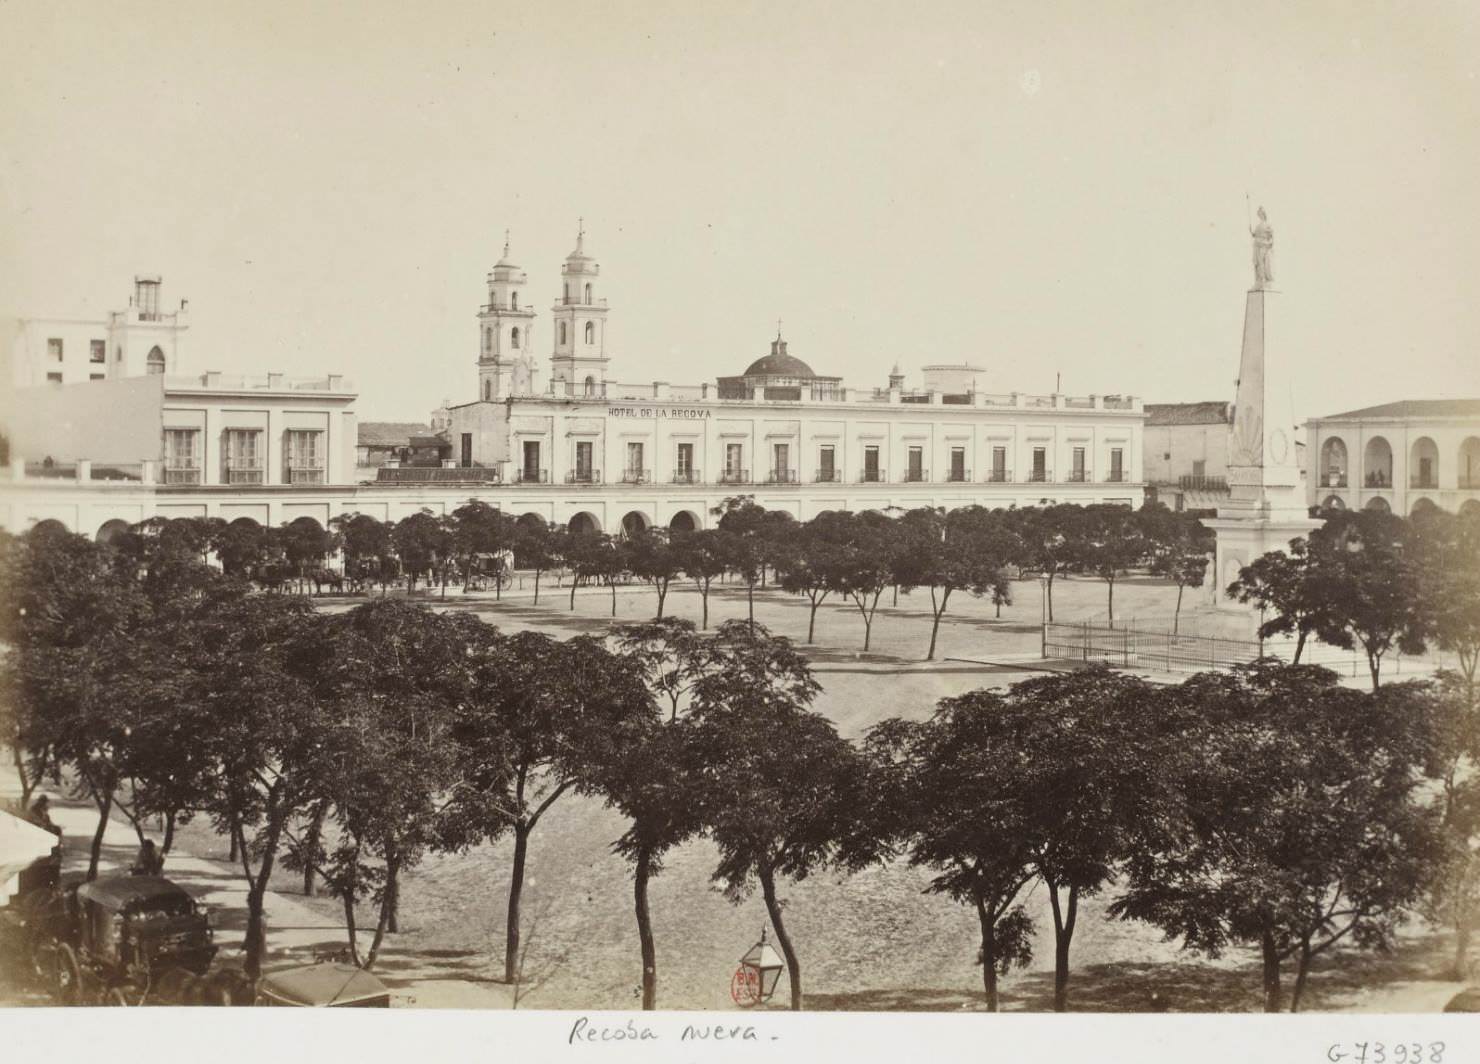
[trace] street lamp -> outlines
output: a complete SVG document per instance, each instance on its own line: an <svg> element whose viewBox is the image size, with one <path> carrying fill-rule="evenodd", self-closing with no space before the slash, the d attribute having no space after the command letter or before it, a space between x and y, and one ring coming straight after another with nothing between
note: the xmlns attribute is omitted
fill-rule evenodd
<svg viewBox="0 0 1480 1064"><path fill-rule="evenodd" d="M732 979L731 995L734 1001L743 1007L748 1007L768 1001L773 995L781 972L785 966L784 961L767 941L764 927L760 940L743 955Z"/></svg>

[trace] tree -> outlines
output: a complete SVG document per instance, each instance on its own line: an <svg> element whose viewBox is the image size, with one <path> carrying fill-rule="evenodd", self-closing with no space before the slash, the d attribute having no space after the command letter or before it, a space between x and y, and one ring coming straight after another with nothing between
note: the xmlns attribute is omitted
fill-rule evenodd
<svg viewBox="0 0 1480 1064"><path fill-rule="evenodd" d="M895 841L909 849L909 864L935 870L929 890L973 907L978 915L983 985L988 1011L998 1011L998 979L1014 966L1025 967L1031 958L1033 925L1018 899L1036 876L1029 827L1019 795L1005 789L1004 782L1016 776L1015 751L996 736L993 718L1005 711L999 694L985 690L943 701L931 721L919 722L889 719L869 731L865 746L869 767L862 835L850 840L849 852L855 864L874 859L883 840Z"/></svg>
<svg viewBox="0 0 1480 1064"><path fill-rule="evenodd" d="M1306 539L1291 540L1289 551L1268 552L1242 568L1237 578L1227 586L1226 595L1241 603L1257 605L1263 615L1271 610L1274 615L1261 623L1258 632L1261 641L1275 634L1296 633L1297 639L1292 664L1299 664L1307 639L1328 624L1327 617L1330 606L1314 556Z"/></svg>
<svg viewBox="0 0 1480 1064"><path fill-rule="evenodd" d="M1195 517L1170 511L1164 506L1147 504L1137 515L1142 524L1142 535L1151 553L1150 572L1172 581L1178 589L1173 629L1174 634L1178 632L1184 591L1188 587L1201 587L1206 577L1214 544L1211 535Z"/></svg>
<svg viewBox="0 0 1480 1064"><path fill-rule="evenodd" d="M563 557L563 536L552 526L546 522L521 518L516 523L514 549L521 565L534 570L535 576L533 604L538 605L541 579L543 572L559 564Z"/></svg>
<svg viewBox="0 0 1480 1064"><path fill-rule="evenodd" d="M1415 518L1415 550L1421 597L1435 641L1442 650L1454 653L1468 689L1468 699L1471 704L1477 703L1477 665L1480 661L1480 513L1472 509L1457 516L1437 510Z"/></svg>
<svg viewBox="0 0 1480 1064"><path fill-rule="evenodd" d="M788 970L793 1010L802 1008L802 965L782 917L783 903L777 892L777 878L801 879L836 860L842 840L848 836L861 801L862 757L838 735L831 723L807 707L816 684L792 685L763 682L750 664L740 662L709 674L695 688L691 714L704 785L698 808L706 831L719 848L720 860L713 877L738 902L758 883ZM772 660L792 654L788 642L757 627L752 638L747 624L742 637L757 645L750 660Z"/></svg>
<svg viewBox="0 0 1480 1064"><path fill-rule="evenodd" d="M335 536L323 529L312 517L300 517L282 526L282 548L287 562L299 582L301 592L304 580L311 570L322 568L325 557L336 548Z"/></svg>
<svg viewBox="0 0 1480 1064"><path fill-rule="evenodd" d="M627 565L633 575L652 584L657 592L657 609L656 620L661 621L670 583L682 573L682 558L670 539L669 531L661 529L643 529L628 538L625 552Z"/></svg>
<svg viewBox="0 0 1480 1064"><path fill-rule="evenodd" d="M391 525L365 514L354 514L335 517L329 524L340 535L346 576L357 583L375 581L380 583L383 592L396 573L395 549Z"/></svg>
<svg viewBox="0 0 1480 1064"><path fill-rule="evenodd" d="M849 540L835 572L836 590L856 606L865 624L864 651L870 648L872 623L883 590L891 585L894 579L893 559L898 535L893 520L876 511L867 511L857 515L851 515Z"/></svg>
<svg viewBox="0 0 1480 1064"><path fill-rule="evenodd" d="M513 982L519 959L520 907L530 837L543 815L566 791L597 782L614 738L628 722L652 711L639 663L610 653L598 639L582 636L563 643L530 631L496 639L472 658L471 692L454 714L452 736L459 746L459 774L464 784L453 797L442 827L444 845L458 847L513 834L514 850L506 923L505 979Z"/></svg>
<svg viewBox="0 0 1480 1064"><path fill-rule="evenodd" d="M908 592L920 586L929 588L932 605L932 629L926 661L934 659L940 623L953 591L962 590L979 597L997 587L1001 570L1013 558L1015 542L994 512L973 505L948 512L941 508L923 508L910 511L898 520L900 547L894 574L896 585Z"/></svg>
<svg viewBox="0 0 1480 1064"><path fill-rule="evenodd" d="M711 641L699 636L691 621L672 618L643 624L619 627L613 630L619 652L637 664L650 691L669 701L670 721L676 720L691 688L705 673L714 654Z"/></svg>
<svg viewBox="0 0 1480 1064"><path fill-rule="evenodd" d="M1107 615L1109 626L1114 628L1114 590L1117 579L1131 568L1143 562L1147 554L1147 545L1135 512L1123 506L1111 504L1099 504L1086 507L1076 521L1078 565L1082 570L1092 573L1105 582L1107 587Z"/></svg>
<svg viewBox="0 0 1480 1064"><path fill-rule="evenodd" d="M1112 915L1147 920L1193 949L1215 956L1233 943L1257 944L1262 954L1265 1010L1283 1008L1282 965L1293 957L1297 965L1290 1010L1299 1010L1313 959L1346 938L1366 948L1387 946L1404 909L1418 900L1434 856L1435 825L1416 791L1426 754L1428 723L1401 687L1376 696L1344 688L1329 670L1264 660L1228 673L1203 673L1163 692L1163 718L1183 721L1178 741L1159 743L1160 776L1180 794L1157 821L1142 821L1142 837L1127 863L1127 888L1111 908Z"/></svg>
<svg viewBox="0 0 1480 1064"><path fill-rule="evenodd" d="M562 555L573 574L570 597L570 609L574 609L576 591L582 582L605 584L611 589L611 616L616 616L616 581L627 569L626 551L624 541L603 533L591 531L570 533L565 542Z"/></svg>
<svg viewBox="0 0 1480 1064"><path fill-rule="evenodd" d="M414 591L417 579L424 577L430 582L430 574L437 570L441 560L450 557L453 547L449 530L427 508L395 522L391 534L396 552L407 580L408 592Z"/></svg>
<svg viewBox="0 0 1480 1064"><path fill-rule="evenodd" d="M1083 510L1073 504L1060 504L1044 507L1033 507L1008 511L1010 524L1022 547L1022 567L1040 575L1045 581L1047 618L1050 623L1054 621L1052 595L1054 581L1061 575L1074 571L1079 559Z"/></svg>
<svg viewBox="0 0 1480 1064"><path fill-rule="evenodd" d="M452 551L461 562L465 592L477 568L479 555L501 556L514 547L518 533L516 521L498 509L478 500L470 500L452 512ZM495 581L496 596L501 596L500 584Z"/></svg>
<svg viewBox="0 0 1480 1064"><path fill-rule="evenodd" d="M726 498L720 506L712 508L711 513L719 518L717 528L719 534L715 539L726 568L737 573L746 584L748 621L754 628L754 589L763 581L764 571L774 551L770 537L773 530L765 509L755 503L753 495Z"/></svg>
<svg viewBox="0 0 1480 1064"><path fill-rule="evenodd" d="M826 511L805 524L796 535L776 547L775 556L778 582L786 592L803 595L809 602L808 645L814 642L816 613L827 597L841 586L841 564L847 556L851 519L848 514L835 511Z"/></svg>
<svg viewBox="0 0 1480 1064"><path fill-rule="evenodd" d="M717 529L705 529L674 535L673 546L682 572L693 581L701 595L701 629L708 629L708 599L713 580L723 574L726 568L723 535Z"/></svg>
<svg viewBox="0 0 1480 1064"><path fill-rule="evenodd" d="M248 518L240 518L218 528L212 536L211 549L216 555L226 575L245 580L252 578L256 570L269 559L267 530Z"/></svg>

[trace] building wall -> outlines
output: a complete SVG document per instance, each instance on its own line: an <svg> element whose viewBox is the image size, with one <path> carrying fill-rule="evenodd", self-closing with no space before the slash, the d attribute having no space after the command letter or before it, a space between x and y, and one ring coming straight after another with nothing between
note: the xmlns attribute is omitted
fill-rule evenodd
<svg viewBox="0 0 1480 1064"><path fill-rule="evenodd" d="M1347 509L1386 505L1392 512L1407 515L1424 500L1452 512L1468 506L1480 506L1480 418L1376 418L1343 420L1313 419L1307 424L1307 501L1315 507L1334 499ZM1418 483L1420 465L1417 458L1430 452L1435 466L1432 487ZM1372 475L1388 466L1377 459L1386 443L1391 460L1391 474L1378 481ZM1346 450L1342 463L1335 460L1340 451L1326 447L1334 439Z"/></svg>
<svg viewBox="0 0 1480 1064"><path fill-rule="evenodd" d="M49 382L53 373L62 375L59 383L71 384L109 375L107 338L108 332L106 322L76 319L11 319L5 321L5 340L9 343L10 383L16 389L42 386ZM92 346L94 342L103 344L105 362L92 362ZM59 362L49 352L49 341L53 339L61 340L62 357Z"/></svg>
<svg viewBox="0 0 1480 1064"><path fill-rule="evenodd" d="M161 417L165 379L157 376L40 386L16 391L9 412L1 412L14 458L38 462L49 456L58 462L74 462L80 459L129 463L158 460L161 450Z"/></svg>
<svg viewBox="0 0 1480 1064"><path fill-rule="evenodd" d="M1198 424L1194 425L1147 425L1144 429L1144 462L1145 478L1149 484L1178 483L1181 477L1194 475L1196 460L1205 462L1203 475L1211 477L1227 477L1228 426L1224 424Z"/></svg>

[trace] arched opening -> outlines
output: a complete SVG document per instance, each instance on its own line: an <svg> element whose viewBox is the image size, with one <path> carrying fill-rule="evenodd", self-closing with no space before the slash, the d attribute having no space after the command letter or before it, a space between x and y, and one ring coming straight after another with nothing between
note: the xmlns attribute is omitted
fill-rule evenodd
<svg viewBox="0 0 1480 1064"><path fill-rule="evenodd" d="M491 353L493 344L492 340L493 334L491 327L485 327L483 331L483 349L486 355Z"/></svg>
<svg viewBox="0 0 1480 1064"><path fill-rule="evenodd" d="M95 540L98 544L106 546L111 545L122 536L126 535L130 529L130 525L121 519L110 519L100 526L95 536Z"/></svg>
<svg viewBox="0 0 1480 1064"><path fill-rule="evenodd" d="M1319 483L1322 488L1346 488L1348 484L1348 452L1343 440L1334 437L1326 440L1321 447L1319 472L1320 478Z"/></svg>
<svg viewBox="0 0 1480 1064"><path fill-rule="evenodd" d="M596 392L595 381L593 376L588 375L585 379L584 384L584 392L585 396L590 397L594 396Z"/></svg>
<svg viewBox="0 0 1480 1064"><path fill-rule="evenodd" d="M1342 510L1346 509L1346 504L1339 496L1331 495L1324 500L1321 505L1321 509L1326 510Z"/></svg>
<svg viewBox="0 0 1480 1064"><path fill-rule="evenodd" d="M1441 509L1432 500L1426 497L1419 497L1412 504L1410 508L1410 515L1415 517L1437 513Z"/></svg>
<svg viewBox="0 0 1480 1064"><path fill-rule="evenodd" d="M1480 438L1470 436L1461 443L1457 457L1458 487L1463 490L1480 489Z"/></svg>
<svg viewBox="0 0 1480 1064"><path fill-rule="evenodd" d="M670 530L676 532L693 532L699 529L698 519L691 511L679 511L670 519L669 526Z"/></svg>
<svg viewBox="0 0 1480 1064"><path fill-rule="evenodd" d="M491 399L491 380L485 379L483 382L483 398L486 402Z"/></svg>
<svg viewBox="0 0 1480 1064"><path fill-rule="evenodd" d="M567 526L570 533L578 535L595 533L600 531L600 526L595 516L588 512L575 513L570 519Z"/></svg>
<svg viewBox="0 0 1480 1064"><path fill-rule="evenodd" d="M61 520L47 518L39 521L28 530L27 536L38 539L70 534L65 524Z"/></svg>
<svg viewBox="0 0 1480 1064"><path fill-rule="evenodd" d="M633 536L645 531L651 527L651 523L646 515L639 511L630 511L622 518L622 530L624 535Z"/></svg>
<svg viewBox="0 0 1480 1064"><path fill-rule="evenodd" d="M562 320L559 324L559 342L562 346L568 343L568 323Z"/></svg>
<svg viewBox="0 0 1480 1064"><path fill-rule="evenodd" d="M1366 443L1363 460L1363 470L1364 486L1368 488L1392 488L1393 464L1391 447L1386 439L1380 436L1374 436Z"/></svg>
<svg viewBox="0 0 1480 1064"><path fill-rule="evenodd" d="M1470 499L1462 503L1458 511L1460 516L1467 520L1480 520L1480 500L1474 499Z"/></svg>
<svg viewBox="0 0 1480 1064"><path fill-rule="evenodd" d="M150 375L160 375L164 374L166 366L165 356L160 347L156 345L150 351L146 359L146 373Z"/></svg>
<svg viewBox="0 0 1480 1064"><path fill-rule="evenodd" d="M513 310L519 310L519 299L517 291L510 291L510 308Z"/></svg>
<svg viewBox="0 0 1480 1064"><path fill-rule="evenodd" d="M1413 443L1410 454L1409 472L1410 476L1410 487L1416 489L1434 489L1438 488L1439 466L1439 453L1436 445L1430 437L1421 437Z"/></svg>
<svg viewBox="0 0 1480 1064"><path fill-rule="evenodd" d="M584 302L588 305L592 304L592 295L593 291L591 283L586 283L584 289Z"/></svg>
<svg viewBox="0 0 1480 1064"><path fill-rule="evenodd" d="M1381 497L1374 497L1366 503L1364 509L1375 512L1384 513L1391 513L1391 507L1387 501Z"/></svg>
<svg viewBox="0 0 1480 1064"><path fill-rule="evenodd" d="M585 323L585 343L589 345L594 343L595 337L595 327L594 322L589 321Z"/></svg>
<svg viewBox="0 0 1480 1064"><path fill-rule="evenodd" d="M520 329L516 326L511 329L511 348L516 350L520 348Z"/></svg>

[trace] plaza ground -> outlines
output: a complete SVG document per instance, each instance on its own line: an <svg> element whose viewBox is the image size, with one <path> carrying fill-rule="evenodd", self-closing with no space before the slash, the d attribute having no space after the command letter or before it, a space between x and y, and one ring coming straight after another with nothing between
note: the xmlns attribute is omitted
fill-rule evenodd
<svg viewBox="0 0 1480 1064"><path fill-rule="evenodd" d="M969 909L927 892L929 874L899 861L851 876L827 871L782 887L787 925L800 956L807 1006L816 1009L972 1010L982 1006L976 917ZM1039 668L1040 589L1024 580L999 620L990 602L957 595L942 623L936 662L923 662L931 625L928 592L881 600L869 654L861 653L863 624L854 606L828 601L817 614L817 645L806 649L823 690L815 706L851 738L889 716L924 719L941 697L1022 680ZM610 849L625 823L598 801L567 794L554 804L532 836L523 903L526 952L518 1008L633 1008L639 1003L639 959L628 865ZM503 841L461 854L429 856L404 878L400 934L390 935L377 969L406 1004L511 1007L515 998L502 979L505 911L512 843ZM1145 1011L1156 998L1171 1011L1257 1010L1261 1005L1258 960L1246 950L1213 961L1184 953L1148 925L1104 919L1109 895L1084 900L1073 946L1070 1006L1077 1010ZM717 851L703 839L675 849L649 888L658 962L659 1006L676 1009L732 1009L728 982L740 955L756 941L767 918L758 895L732 904L711 881ZM1305 1005L1312 1010L1436 1011L1461 988L1440 978L1452 947L1450 938L1415 923L1386 957L1336 949L1317 962ZM505 630L535 629L560 637L604 630L611 622L612 595L605 588L579 590L571 611L569 591L550 580L534 605L531 585L495 601L491 593L418 596L437 608L469 610ZM274 878L268 925L275 961L338 946L344 939L339 901L301 895L301 877L283 871ZM220 897L232 922L241 918L240 872L225 863L227 844L200 820L182 828L167 873L182 872ZM1033 963L1001 980L1006 1010L1048 1010L1052 1002L1052 925L1041 886L1024 899L1037 928ZM1135 577L1116 588L1117 618L1147 624L1171 614L1176 588ZM1188 591L1183 628L1224 635L1252 633L1255 619L1245 611L1209 608L1206 592ZM756 594L756 620L777 634L806 639L806 601L768 589ZM1103 617L1106 591L1099 581L1067 580L1055 585L1055 614L1061 621ZM651 588L635 584L616 593L618 623L652 619L657 598ZM746 615L744 586L726 584L710 596L710 625ZM666 612L698 621L698 593L676 584ZM322 608L349 609L356 600L335 599ZM776 1002L788 997L784 976Z"/></svg>

